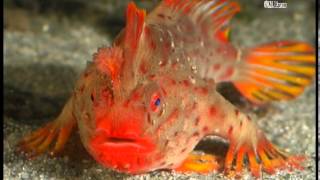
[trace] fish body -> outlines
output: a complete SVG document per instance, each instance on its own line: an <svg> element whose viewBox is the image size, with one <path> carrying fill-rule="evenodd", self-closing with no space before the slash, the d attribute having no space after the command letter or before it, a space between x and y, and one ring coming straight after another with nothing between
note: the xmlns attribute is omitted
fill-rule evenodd
<svg viewBox="0 0 320 180"><path fill-rule="evenodd" d="M294 41L282 41L242 50L234 48L228 41L229 23L231 19L240 9L237 3L221 0L188 1L176 0L164 0L148 15L130 2L127 9L127 23L125 28L115 41L112 47L101 47L95 55L93 63L87 68L78 81L74 92L61 114L50 127L54 127L58 140L52 152L59 152L67 140L72 128L77 124L83 144L90 154L105 167L132 174L144 173L160 169L171 169L183 171L210 172L214 170L213 163L205 164L189 162L193 149L202 138L209 135L219 136L229 141L230 145L222 167L226 170L235 169L238 173L243 169L244 157L248 156L250 170L255 176L259 176L261 167L270 174L288 165L299 168L300 158L284 154L272 145L251 119L222 97L216 90L216 85L221 82L232 82L246 98L257 104L291 99L302 93L304 88L313 81L315 60L313 47L305 43ZM22 149L29 151L34 146L33 141L49 134L44 127L22 141ZM43 153L48 147L43 145L36 150L35 154ZM236 158L236 168L232 165Z"/></svg>

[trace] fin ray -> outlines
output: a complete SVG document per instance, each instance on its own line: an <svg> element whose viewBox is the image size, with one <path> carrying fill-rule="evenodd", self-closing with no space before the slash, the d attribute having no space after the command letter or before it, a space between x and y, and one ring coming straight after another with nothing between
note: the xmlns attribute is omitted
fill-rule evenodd
<svg viewBox="0 0 320 180"><path fill-rule="evenodd" d="M240 7L238 3L232 1L224 0L195 0L191 1L181 0L164 0L160 7L153 12L153 14L163 13L177 21L183 17L188 17L196 26L196 23L199 27L203 27L207 28L201 31L211 33L213 34L208 34L210 37L213 36L219 40L226 41L228 36L229 28L229 23L233 16L240 11ZM151 15L151 20L149 20L152 25L154 21L154 23L159 24L165 23L156 17ZM171 9L169 10L163 10L165 9Z"/></svg>
<svg viewBox="0 0 320 180"><path fill-rule="evenodd" d="M304 90L312 81L315 75L315 51L313 47L306 43L294 41L281 41L262 45L258 47L247 50L242 58L244 60L239 63L244 63L241 70L239 70L239 75L233 82L239 91L247 98L251 101L257 104L261 104L274 101L289 100L294 98L301 94Z"/></svg>
<svg viewBox="0 0 320 180"><path fill-rule="evenodd" d="M135 4L132 2L128 4L126 15L126 25L125 30L124 41L126 49L126 53L128 53L128 56L133 59L133 57L138 47L140 38L142 34L144 26L146 13L145 10L141 10L137 8Z"/></svg>

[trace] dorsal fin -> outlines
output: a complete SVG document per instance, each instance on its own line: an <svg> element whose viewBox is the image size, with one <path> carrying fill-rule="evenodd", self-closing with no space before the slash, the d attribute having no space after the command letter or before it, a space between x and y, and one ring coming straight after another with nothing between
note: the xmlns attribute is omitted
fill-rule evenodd
<svg viewBox="0 0 320 180"><path fill-rule="evenodd" d="M97 65L97 67L101 72L106 74L110 76L113 81L115 82L121 72L119 71L123 71L124 59L126 59L126 61L134 59L134 56L139 44L140 39L143 31L146 12L143 10L138 9L134 3L130 2L127 7L126 16L126 25L125 29L120 32L114 43L114 47L108 48L102 48L98 49L98 51L94 56L94 60ZM130 65L132 63L126 63Z"/></svg>
<svg viewBox="0 0 320 180"><path fill-rule="evenodd" d="M126 57L131 58L133 58L134 55L137 50L140 38L142 34L144 25L144 22L146 14L145 10L141 10L137 8L135 4L131 1L128 5L126 15L126 22L124 42Z"/></svg>
<svg viewBox="0 0 320 180"><path fill-rule="evenodd" d="M238 3L226 0L196 0L192 1L180 0L164 0L165 5L171 7L178 15L180 11L186 15L190 16L192 20L198 24L205 22L213 28L205 31L212 31L216 34L214 36L219 40L224 41L228 41L229 23L233 16L240 11L240 7Z"/></svg>

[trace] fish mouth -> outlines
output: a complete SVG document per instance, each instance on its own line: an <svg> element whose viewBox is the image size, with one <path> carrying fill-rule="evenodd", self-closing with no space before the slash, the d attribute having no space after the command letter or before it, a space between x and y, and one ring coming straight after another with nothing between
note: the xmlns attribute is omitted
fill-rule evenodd
<svg viewBox="0 0 320 180"><path fill-rule="evenodd" d="M103 147L111 150L118 150L125 149L129 151L137 150L142 151L144 151L146 147L145 148L145 144L141 142L141 140L137 138L123 137L108 137L101 143L101 147Z"/></svg>
<svg viewBox="0 0 320 180"><path fill-rule="evenodd" d="M107 138L106 142L111 143L119 144L120 143L135 143L136 141L135 139L116 137L111 137Z"/></svg>
<svg viewBox="0 0 320 180"><path fill-rule="evenodd" d="M107 132L104 130L99 130L92 136L89 142L89 151L92 156L99 162L106 167L115 169L122 172L126 172L135 173L144 171L148 166L150 154L155 151L155 144L150 137L136 136L138 135L126 132L116 133L118 134Z"/></svg>
<svg viewBox="0 0 320 180"><path fill-rule="evenodd" d="M152 151L152 150L154 146L150 138L145 137L141 137L137 135L132 133L112 134L103 130L98 130L94 137L91 140L91 145L92 145L97 149L102 149L105 151L119 152L123 153L128 152L133 153L135 152L144 153Z"/></svg>

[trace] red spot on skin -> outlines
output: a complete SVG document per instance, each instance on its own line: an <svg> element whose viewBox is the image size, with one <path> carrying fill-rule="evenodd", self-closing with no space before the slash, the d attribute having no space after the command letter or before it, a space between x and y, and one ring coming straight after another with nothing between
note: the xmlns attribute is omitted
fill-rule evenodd
<svg viewBox="0 0 320 180"><path fill-rule="evenodd" d="M198 132L194 132L192 136L195 137L200 135L200 133Z"/></svg>
<svg viewBox="0 0 320 180"><path fill-rule="evenodd" d="M229 77L234 73L234 68L232 67L228 67L226 71L226 76Z"/></svg>
<svg viewBox="0 0 320 180"><path fill-rule="evenodd" d="M239 110L237 109L235 109L235 114L238 118L239 114Z"/></svg>
<svg viewBox="0 0 320 180"><path fill-rule="evenodd" d="M198 103L194 102L192 108L194 111L197 107L197 104Z"/></svg>
<svg viewBox="0 0 320 180"><path fill-rule="evenodd" d="M153 51L154 50L156 49L156 45L154 41L151 39L150 40L150 47Z"/></svg>
<svg viewBox="0 0 320 180"><path fill-rule="evenodd" d="M183 153L188 149L186 148L185 148L181 150L181 153Z"/></svg>
<svg viewBox="0 0 320 180"><path fill-rule="evenodd" d="M175 62L172 64L172 68L176 70L178 69L178 67L179 63Z"/></svg>
<svg viewBox="0 0 320 180"><path fill-rule="evenodd" d="M221 65L219 64L215 64L212 66L213 68L212 67L213 71L218 71L220 69Z"/></svg>
<svg viewBox="0 0 320 180"><path fill-rule="evenodd" d="M165 161L161 163L160 166L163 166L167 163Z"/></svg>
<svg viewBox="0 0 320 180"><path fill-rule="evenodd" d="M101 91L101 95L104 97L109 97L111 95L109 90L107 89L109 88L103 88Z"/></svg>
<svg viewBox="0 0 320 180"><path fill-rule="evenodd" d="M147 115L147 120L149 124L152 124L150 114L149 112Z"/></svg>
<svg viewBox="0 0 320 180"><path fill-rule="evenodd" d="M141 96L141 94L138 90L136 91L132 94L132 99L133 101L137 101L140 100Z"/></svg>
<svg viewBox="0 0 320 180"><path fill-rule="evenodd" d="M197 117L195 121L195 126L198 126L200 121L200 117Z"/></svg>
<svg viewBox="0 0 320 180"><path fill-rule="evenodd" d="M206 126L204 126L202 130L204 132L208 132L209 128Z"/></svg>
<svg viewBox="0 0 320 180"><path fill-rule="evenodd" d="M150 31L150 29L147 25L144 29L145 34L148 38L151 34Z"/></svg>
<svg viewBox="0 0 320 180"><path fill-rule="evenodd" d="M213 105L212 105L209 110L209 115L214 116L217 114L217 108Z"/></svg>
<svg viewBox="0 0 320 180"><path fill-rule="evenodd" d="M194 90L198 93L205 96L206 94L207 96L209 92L208 88L204 87L195 87Z"/></svg>
<svg viewBox="0 0 320 180"><path fill-rule="evenodd" d="M178 132L175 132L174 134L175 138L178 134Z"/></svg>
<svg viewBox="0 0 320 180"><path fill-rule="evenodd" d="M139 67L141 73L144 74L146 74L147 70L146 65L143 61L140 65L140 69Z"/></svg>
<svg viewBox="0 0 320 180"><path fill-rule="evenodd" d="M164 52L167 52L168 54L168 50L169 52L171 45L169 44L171 43L167 41L166 43L165 41L163 48L164 48ZM166 56L165 55L165 57L166 57Z"/></svg>
<svg viewBox="0 0 320 180"><path fill-rule="evenodd" d="M148 77L152 80L156 79L155 78L155 74L150 75Z"/></svg>
<svg viewBox="0 0 320 180"><path fill-rule="evenodd" d="M91 93L90 97L92 102L94 102L95 98L93 93Z"/></svg>
<svg viewBox="0 0 320 180"><path fill-rule="evenodd" d="M123 107L128 108L130 101L131 100L125 100L123 104Z"/></svg>
<svg viewBox="0 0 320 180"><path fill-rule="evenodd" d="M158 14L158 17L162 18L162 19L166 17L162 14Z"/></svg>
<svg viewBox="0 0 320 180"><path fill-rule="evenodd" d="M228 134L231 135L233 130L233 126L230 126L228 130Z"/></svg>
<svg viewBox="0 0 320 180"><path fill-rule="evenodd" d="M83 85L81 85L79 89L79 92L82 94L84 90L85 86Z"/></svg>
<svg viewBox="0 0 320 180"><path fill-rule="evenodd" d="M171 80L171 84L174 85L176 84L176 81L172 79Z"/></svg>
<svg viewBox="0 0 320 180"><path fill-rule="evenodd" d="M89 73L90 72L84 72L83 76L86 78L88 77Z"/></svg>
<svg viewBox="0 0 320 180"><path fill-rule="evenodd" d="M103 102L105 104L109 106L112 106L113 104L112 96L108 88L103 88L101 91L101 99Z"/></svg>
<svg viewBox="0 0 320 180"><path fill-rule="evenodd" d="M209 88L203 87L199 89L202 91L200 92L204 95L207 95L209 90L207 89Z"/></svg>
<svg viewBox="0 0 320 180"><path fill-rule="evenodd" d="M226 69L225 73L224 73L218 78L221 80L227 80L232 76L234 72L234 68L231 66L230 66Z"/></svg>
<svg viewBox="0 0 320 180"><path fill-rule="evenodd" d="M169 140L166 140L164 146L167 146L169 144Z"/></svg>
<svg viewBox="0 0 320 180"><path fill-rule="evenodd" d="M190 86L190 82L187 80L183 80L182 82L184 86L189 87Z"/></svg>

